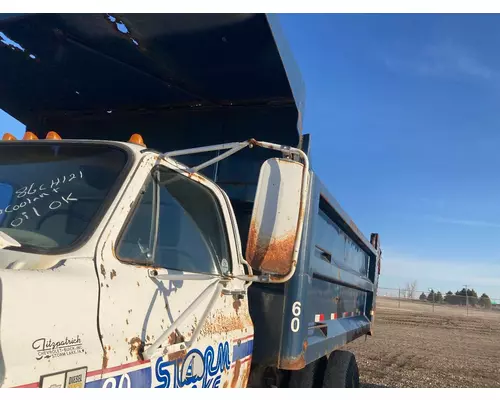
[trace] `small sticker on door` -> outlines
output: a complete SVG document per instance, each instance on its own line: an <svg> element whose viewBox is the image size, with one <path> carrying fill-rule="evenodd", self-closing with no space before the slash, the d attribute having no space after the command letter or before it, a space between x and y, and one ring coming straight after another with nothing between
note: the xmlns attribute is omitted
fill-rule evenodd
<svg viewBox="0 0 500 400"><path fill-rule="evenodd" d="M69 370L46 375L40 377L40 388L84 388L85 384L87 371L87 367L83 367L75 369Z"/></svg>

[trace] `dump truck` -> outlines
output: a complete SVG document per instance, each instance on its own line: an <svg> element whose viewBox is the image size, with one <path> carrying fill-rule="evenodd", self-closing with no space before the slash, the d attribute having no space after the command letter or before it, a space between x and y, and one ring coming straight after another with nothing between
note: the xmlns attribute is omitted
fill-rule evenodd
<svg viewBox="0 0 500 400"><path fill-rule="evenodd" d="M373 333L376 294L380 269L381 251L378 233L366 238L320 180L311 165L311 136L301 132L305 105L305 87L276 15L250 14L30 14L0 15L0 108L27 127L23 137L5 131L0 146L0 386L41 388L320 387L359 387L359 372L354 354L342 349L348 342Z"/></svg>

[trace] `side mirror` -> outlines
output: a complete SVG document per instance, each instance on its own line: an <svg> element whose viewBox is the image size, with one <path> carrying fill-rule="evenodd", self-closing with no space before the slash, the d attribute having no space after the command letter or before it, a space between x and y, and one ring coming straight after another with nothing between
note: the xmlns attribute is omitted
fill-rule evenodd
<svg viewBox="0 0 500 400"><path fill-rule="evenodd" d="M303 215L299 218L301 211L301 202L303 191L304 165L288 159L273 158L264 162L261 168L249 230L246 252L246 260L252 268L266 274L284 276L290 273L295 266L297 254L294 250L296 240L301 231L303 222Z"/></svg>

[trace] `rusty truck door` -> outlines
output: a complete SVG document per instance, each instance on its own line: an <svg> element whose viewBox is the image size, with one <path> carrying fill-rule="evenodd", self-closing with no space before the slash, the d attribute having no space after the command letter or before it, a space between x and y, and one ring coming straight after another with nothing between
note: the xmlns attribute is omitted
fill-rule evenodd
<svg viewBox="0 0 500 400"><path fill-rule="evenodd" d="M105 351L102 375L88 386L101 387L210 387L245 386L248 378L253 342L253 328L249 313L244 282L228 278L231 274L240 275L245 273L239 263L235 243L235 227L231 224L232 216L222 193L214 184L198 175L193 179L174 170L165 162L153 168L153 160L146 158L140 166L98 247L97 256L100 286L99 327ZM148 354L148 350L159 347L157 351ZM173 330L163 339L168 329Z"/></svg>

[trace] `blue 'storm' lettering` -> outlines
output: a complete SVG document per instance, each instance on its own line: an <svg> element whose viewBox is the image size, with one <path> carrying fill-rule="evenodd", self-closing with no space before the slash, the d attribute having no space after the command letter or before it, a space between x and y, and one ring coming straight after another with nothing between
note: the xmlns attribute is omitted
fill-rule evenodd
<svg viewBox="0 0 500 400"><path fill-rule="evenodd" d="M164 362L162 357L157 360L155 369L155 373L157 381L161 383L155 387L158 388L169 388L170 386L171 380L169 371L167 369L168 366L174 364L173 362Z"/></svg>
<svg viewBox="0 0 500 400"><path fill-rule="evenodd" d="M212 387L216 388L220 386L222 372L229 370L231 366L229 344L228 342L218 344L216 356L213 346L207 346L203 355L198 349L191 349L183 360L167 361L160 357L155 364L155 374L157 382L157 388L180 387L191 386L192 388L203 387L203 388ZM169 367L174 367L169 372Z"/></svg>

